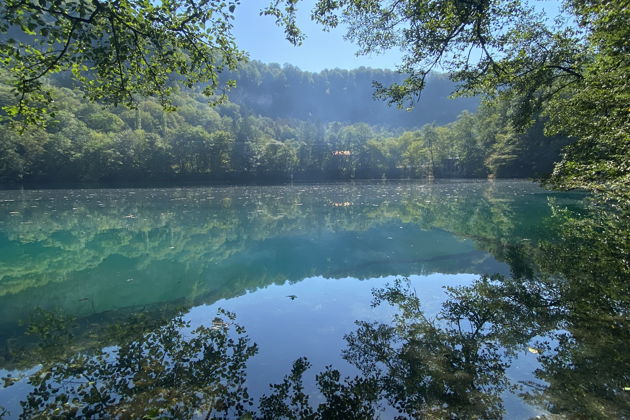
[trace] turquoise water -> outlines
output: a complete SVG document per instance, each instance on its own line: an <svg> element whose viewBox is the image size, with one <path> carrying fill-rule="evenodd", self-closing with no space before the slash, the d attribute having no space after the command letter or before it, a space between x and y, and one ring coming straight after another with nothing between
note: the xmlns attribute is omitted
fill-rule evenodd
<svg viewBox="0 0 630 420"><path fill-rule="evenodd" d="M531 312L542 311L533 304L566 271L564 267L550 267L546 258L566 244L560 213L586 217L581 193L551 193L527 181L497 182L375 183L151 189L0 191L0 374L8 378L0 392L0 403L9 418L44 416L182 418L280 418L284 412L299 412L291 391L309 399L313 418L391 418L397 415L526 418L565 410L545 392L557 385L545 374L551 354L561 354L564 334L573 334L562 309L534 319ZM310 367L286 382L284 391L268 385L281 383L304 356ZM611 410L626 410L624 393ZM479 282L483 275L496 275L484 285ZM443 286L468 288L449 293ZM600 405L601 392L592 391ZM370 305L380 295L380 305Z"/></svg>

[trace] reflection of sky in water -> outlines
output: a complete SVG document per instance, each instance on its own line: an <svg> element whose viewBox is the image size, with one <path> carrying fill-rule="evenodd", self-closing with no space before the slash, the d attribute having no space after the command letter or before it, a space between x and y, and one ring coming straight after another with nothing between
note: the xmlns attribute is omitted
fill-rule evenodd
<svg viewBox="0 0 630 420"><path fill-rule="evenodd" d="M260 345L261 352L250 361L250 379L264 388L266 384L279 381L290 368L292 361L304 355L313 363L313 372L319 371L329 364L349 367L340 356L344 335L354 330L356 320L372 321L386 321L394 310L386 305L371 308L372 288L381 287L395 278L390 277L361 281L352 278L338 279L310 278L295 284L273 285L257 292L234 299L217 302L213 305L196 307L190 313L191 320L201 323L213 316L216 307L221 307L237 313L239 321L247 330L250 337ZM426 310L438 309L443 294L441 284L460 284L470 279L469 275L446 276L433 275L426 277L414 277L414 284L422 288L418 293L426 298ZM298 296L293 300L289 299L290 295Z"/></svg>
<svg viewBox="0 0 630 420"><path fill-rule="evenodd" d="M255 293L192 308L187 317L195 325L207 324L215 316L217 306L238 313L238 322L245 327L253 341L259 345L260 351L248 364L248 386L255 397L269 392L269 384L281 382L283 376L289 373L293 361L305 355L313 365L305 376L305 389L307 393L315 393L315 375L320 372L328 365L332 365L345 375L352 376L359 373L357 369L346 362L340 355L345 345L344 336L356 329L355 320L388 322L396 310L385 304L373 307L369 304L373 301L372 289L384 287L396 278L392 276L362 281L352 278L336 279L310 278L295 284L272 285ZM469 285L479 276L471 274L459 274L453 275L433 274L426 276L410 276L410 281L420 299L426 316L430 318L436 317L446 296L443 286L460 286ZM523 352L508 371L508 377L515 382L534 379L532 372L538 365L533 354ZM539 413L516 396L505 392L506 418L521 418L534 416ZM297 296L293 301L289 296ZM313 402L322 402L315 398Z"/></svg>
<svg viewBox="0 0 630 420"><path fill-rule="evenodd" d="M112 313L141 310L169 303L193 306L187 316L194 324L211 322L218 306L234 312L252 340L259 345L260 353L250 360L248 384L253 396L259 396L290 371L293 360L306 355L313 365L307 373L305 385L312 392L314 375L330 363L345 374L357 373L339 354L344 346L344 335L356 330L355 320L386 321L393 311L389 306L370 307L372 288L381 287L398 276L409 276L427 314L434 317L445 297L442 285L466 285L484 273L509 272L503 251L513 245L530 245L547 238L544 220L549 214L548 199L574 205L578 196L551 194L527 182L468 182L427 185L415 183L387 184L368 183L269 187L234 187L142 190L0 191L0 339L5 343L21 339L23 321L34 308L41 307L103 324ZM530 380L536 364L534 354L521 354L507 373L513 381ZM520 418L534 415L517 396L505 395L508 417ZM0 390L0 405L17 408L15 396L26 391L23 385Z"/></svg>
<svg viewBox="0 0 630 420"><path fill-rule="evenodd" d="M388 322L395 312L393 308L385 304L374 307L370 305L373 299L372 290L390 284L395 276L365 280L346 278L341 279L309 278L294 284L271 285L252 293L229 299L223 299L210 305L202 305L191 308L184 318L190 320L192 327L211 324L219 307L237 314L237 322L245 328L249 337L259 346L259 353L249 360L247 371L247 386L251 394L256 399L269 391L269 384L281 382L283 376L289 373L293 360L306 356L313 365L304 377L305 391L314 396L312 403L320 403L315 386L315 375L320 372L328 365L332 365L344 375L352 376L360 372L342 359L341 352L345 346L344 336L356 329L355 320ZM411 284L421 301L424 314L431 319L436 317L446 296L444 286L460 286L469 285L479 276L471 274L433 274L426 276L410 276ZM507 371L508 377L514 382L534 379L532 372L538 365L535 356L524 351ZM539 413L515 396L506 391L503 395L507 418L522 418L534 416ZM3 406L13 413L19 413L19 398L30 390L30 386L22 382L0 392L0 400ZM383 419L394 414L387 411L383 413ZM0 375L6 376L7 370L0 370Z"/></svg>

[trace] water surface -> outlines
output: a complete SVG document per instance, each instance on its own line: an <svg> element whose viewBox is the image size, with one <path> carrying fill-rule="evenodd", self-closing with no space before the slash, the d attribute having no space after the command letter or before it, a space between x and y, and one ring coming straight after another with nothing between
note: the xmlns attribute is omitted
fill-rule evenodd
<svg viewBox="0 0 630 420"><path fill-rule="evenodd" d="M573 250L582 260L609 251L608 246L579 249L585 240L567 225L590 219L581 194L549 192L529 182L372 183L155 189L0 191L0 372L7 377L0 399L10 418L61 415L96 417L242 417L279 418L288 411L318 418L379 418L435 416L440 417L527 418L539 415L575 415L566 392L588 376L578 369L585 336L594 339L603 329L589 320L601 319L580 307L591 298L581 287L590 282L584 268L569 259ZM571 397L587 401L595 416L627 414L627 397L623 390L625 377L613 370ZM599 293L618 296L617 273L609 263ZM627 337L611 335L595 350L614 353ZM625 301L605 314L624 325ZM619 354L616 367L626 366L627 358Z"/></svg>

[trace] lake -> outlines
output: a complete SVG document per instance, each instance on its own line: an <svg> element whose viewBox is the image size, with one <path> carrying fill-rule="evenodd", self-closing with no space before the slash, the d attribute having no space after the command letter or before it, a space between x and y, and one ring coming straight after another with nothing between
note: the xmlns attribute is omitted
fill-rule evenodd
<svg viewBox="0 0 630 420"><path fill-rule="evenodd" d="M463 181L424 183L412 181L147 189L0 190L0 377L0 412L7 418L290 418L442 418L528 418L539 416L606 418L630 416L629 297L627 217L588 203L583 193L547 191L528 181Z"/></svg>

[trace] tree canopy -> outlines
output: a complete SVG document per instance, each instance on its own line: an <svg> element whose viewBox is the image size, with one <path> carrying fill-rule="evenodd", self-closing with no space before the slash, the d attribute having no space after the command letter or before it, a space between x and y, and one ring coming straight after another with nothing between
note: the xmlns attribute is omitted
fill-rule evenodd
<svg viewBox="0 0 630 420"><path fill-rule="evenodd" d="M405 77L390 83L375 82L376 96L403 107L414 103L425 87L428 76L435 69L445 70L458 85L455 94L480 94L509 101L513 131L522 133L541 116L548 134L565 134L577 140L566 152L554 171L551 182L557 187L582 188L603 192L618 201L630 199L630 110L630 77L630 9L625 2L584 0L566 0L553 16L541 9L539 2L523 0L317 0L311 17L328 29L343 24L348 29L347 37L358 45L360 53L369 54L397 47L405 53L398 69ZM245 56L236 46L230 31L237 1L188 0L182 4L169 0L150 2L142 0L111 1L7 0L0 7L0 29L5 32L0 41L0 56L5 70L0 76L13 87L18 99L2 107L10 118L33 122L42 121L52 98L42 76L63 71L69 72L90 100L135 106L138 96L157 96L162 106L170 107L175 81L188 86L201 82L206 94L216 94L224 84L218 76L222 70L236 67ZM275 16L277 24L284 26L288 40L299 45L303 37L295 19L300 0L272 0L261 13Z"/></svg>
<svg viewBox="0 0 630 420"><path fill-rule="evenodd" d="M541 10L540 3L516 0L445 0L425 1L403 0L319 0L312 12L312 18L329 28L343 24L348 27L348 38L358 44L361 53L369 54L392 48L400 48L405 55L398 69L409 76L402 82L386 86L376 83L376 95L402 107L418 98L424 87L426 78L435 67L445 69L459 85L456 94L481 94L518 99L512 111L515 129L521 129L531 124L533 116L543 111L550 120L546 130L555 133L561 132L580 140L568 150L551 179L556 186L586 188L606 193L617 199L628 200L630 179L630 112L628 106L630 95L630 43L630 9L626 2L582 0L565 0L554 17ZM275 0L269 9L285 16L290 40L294 39L295 7L282 7L283 0ZM295 0L286 0L290 6L294 6Z"/></svg>
<svg viewBox="0 0 630 420"><path fill-rule="evenodd" d="M171 82L173 78L188 86L204 82L206 93L214 94L220 86L217 73L226 68L233 68L245 57L236 47L231 31L233 16L238 1L187 0L183 2L167 0L156 2L141 0L108 1L102 0L6 0L0 6L0 60L7 73L2 75L12 84L18 100L3 109L12 117L18 117L30 123L40 121L52 98L44 83L43 76L65 71L71 73L89 99L134 107L137 96L157 96L164 107L170 107Z"/></svg>
<svg viewBox="0 0 630 420"><path fill-rule="evenodd" d="M306 181L339 179L422 178L429 176L444 178L513 177L541 177L550 173L568 139L563 136L545 137L540 120L524 133L515 132L508 115L513 101L485 102L476 113L462 112L455 100L448 108L444 84L431 98L439 112L401 113L407 116L415 115L417 124L426 123L423 127L403 132L402 122L393 108L390 114L377 112L384 106L379 102L369 101L369 86L359 89L351 82L370 76L371 72L352 71L339 80L324 73L318 74L304 73L319 83L310 83L309 99L289 110L283 104L305 85L286 77L281 69L259 65L261 69L280 70L276 77L264 78L257 88L236 88L229 95L232 100L213 107L200 92L186 89L172 94L171 99L178 109L166 113L155 98L139 98L135 110L82 101L82 91L59 86L53 78L49 87L54 99L55 116L48 115L44 129L32 127L21 133L7 124L0 125L0 183L25 185L92 183L115 185L202 183L215 181L250 182ZM0 106L13 99L7 87L0 82ZM291 86L285 89L276 88L279 79ZM336 115L346 121L325 120ZM439 117L448 124L431 123ZM355 105L347 97L359 99ZM377 124L390 120L386 127ZM243 79L235 77L240 86Z"/></svg>

